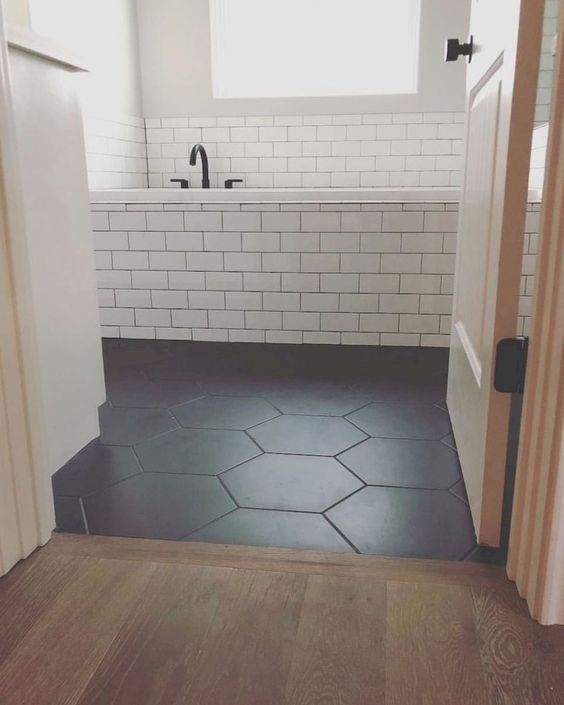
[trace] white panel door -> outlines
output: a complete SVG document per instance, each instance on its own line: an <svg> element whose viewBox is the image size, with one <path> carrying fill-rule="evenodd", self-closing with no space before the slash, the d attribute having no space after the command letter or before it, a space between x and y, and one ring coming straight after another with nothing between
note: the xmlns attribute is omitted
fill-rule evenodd
<svg viewBox="0 0 564 705"><path fill-rule="evenodd" d="M472 0L471 30L474 40L474 50L467 74L467 125L465 170L461 197L453 314L453 324L447 400L479 544L499 546L505 469L510 396L493 390L495 347L500 338L515 336L516 330L529 164L544 4L542 0Z"/></svg>

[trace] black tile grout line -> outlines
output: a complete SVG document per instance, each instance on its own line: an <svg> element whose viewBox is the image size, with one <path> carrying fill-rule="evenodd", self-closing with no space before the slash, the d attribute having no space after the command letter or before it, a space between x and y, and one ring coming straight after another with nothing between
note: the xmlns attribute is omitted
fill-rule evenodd
<svg viewBox="0 0 564 705"><path fill-rule="evenodd" d="M248 429L242 432L250 439L252 443L254 443L261 452L263 454L267 452L250 434ZM257 424L257 426L261 425L262 424ZM255 427L252 428L256 428L256 425ZM275 417L278 418L280 417ZM262 422L265 423L267 422Z"/></svg>
<svg viewBox="0 0 564 705"><path fill-rule="evenodd" d="M363 555L362 553L350 539L324 514L322 514L324 519L333 529L353 550L357 554Z"/></svg>
<svg viewBox="0 0 564 705"><path fill-rule="evenodd" d="M141 406L132 404L117 404L113 403L111 404L112 408L119 409L146 410L151 410L168 411L174 420L177 420L172 410L186 404L206 398L210 395L204 393L202 396L183 402L179 404L170 406L152 405L149 404Z"/></svg>
<svg viewBox="0 0 564 705"><path fill-rule="evenodd" d="M241 508L241 506L238 502L235 497L226 485L224 481L222 479L220 475L216 475L216 478L220 486L225 492L229 497L231 499L235 506L235 508Z"/></svg>
<svg viewBox="0 0 564 705"><path fill-rule="evenodd" d="M396 436L375 436L370 434L348 418L345 418L345 420L358 430L365 434L368 437L363 440L366 440L372 438L388 440L398 440L425 441L442 442L442 440L437 438L424 438L418 437ZM356 445L339 452L345 452L346 450L350 450L354 447L360 444L354 444ZM445 443L446 447L451 447Z"/></svg>
<svg viewBox="0 0 564 705"><path fill-rule="evenodd" d="M213 519L192 530L178 539L174 540L184 541L189 537L196 532L206 528L211 525L220 520L232 514L240 508L236 505L234 508L225 513L220 516ZM223 541L219 542L214 542L206 541L203 543L219 543L223 544Z"/></svg>

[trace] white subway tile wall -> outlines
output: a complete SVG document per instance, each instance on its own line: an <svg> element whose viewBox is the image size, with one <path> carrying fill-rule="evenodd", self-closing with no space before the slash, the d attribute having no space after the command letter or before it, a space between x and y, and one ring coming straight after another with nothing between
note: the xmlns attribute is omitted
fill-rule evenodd
<svg viewBox="0 0 564 705"><path fill-rule="evenodd" d="M291 116L180 118L152 118L146 119L149 187L169 187L171 178L189 178L193 187L200 187L200 166L190 167L188 160L190 150L194 143L203 142L209 157L211 187L222 187L227 178L241 178L246 187L304 187L455 186L460 184L464 130L464 113L443 113L409 113L353 115Z"/></svg>
<svg viewBox="0 0 564 705"><path fill-rule="evenodd" d="M188 211L175 204L133 204L92 205L102 334L108 337L230 341L383 345L448 346L450 333L457 205L452 203L292 204L192 204ZM530 204L527 213L518 333L529 332L538 230L539 206Z"/></svg>
<svg viewBox="0 0 564 705"><path fill-rule="evenodd" d="M546 123L549 119L554 65L553 48L554 38L558 30L559 0L545 0L543 27L543 33L537 93L535 120L536 124Z"/></svg>
<svg viewBox="0 0 564 705"><path fill-rule="evenodd" d="M144 118L129 116L97 117L85 116L84 123L85 141L89 186L92 189L133 188L144 188L148 187L147 170L147 151Z"/></svg>

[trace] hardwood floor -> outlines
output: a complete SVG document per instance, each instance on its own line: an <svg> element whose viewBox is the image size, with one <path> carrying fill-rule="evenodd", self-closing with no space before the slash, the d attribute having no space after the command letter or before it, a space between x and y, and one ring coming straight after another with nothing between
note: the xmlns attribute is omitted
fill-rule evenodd
<svg viewBox="0 0 564 705"><path fill-rule="evenodd" d="M563 705L564 701L564 627L541 627L528 617L527 609L500 568L476 564L384 558L358 555L59 534L0 581L0 704L7 705Z"/></svg>

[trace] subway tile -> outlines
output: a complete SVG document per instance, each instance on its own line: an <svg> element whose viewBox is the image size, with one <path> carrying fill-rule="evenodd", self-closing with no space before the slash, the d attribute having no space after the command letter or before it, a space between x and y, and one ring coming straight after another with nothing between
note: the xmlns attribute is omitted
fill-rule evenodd
<svg viewBox="0 0 564 705"><path fill-rule="evenodd" d="M452 310L452 297L449 295L421 295L420 313L425 314L451 314Z"/></svg>
<svg viewBox="0 0 564 705"><path fill-rule="evenodd" d="M95 265L96 269L105 270L113 268L112 259L112 253L109 251L96 251L94 253Z"/></svg>
<svg viewBox="0 0 564 705"><path fill-rule="evenodd" d="M137 339L155 339L155 327L143 327L137 326L133 327L129 326L120 326L120 337L124 338Z"/></svg>
<svg viewBox="0 0 564 705"><path fill-rule="evenodd" d="M259 127L259 141L270 142L287 141L288 137L288 129L286 126L266 127Z"/></svg>
<svg viewBox="0 0 564 705"><path fill-rule="evenodd" d="M208 290L233 291L241 291L243 287L243 277L241 272L229 272L211 271L205 273L205 288Z"/></svg>
<svg viewBox="0 0 564 705"><path fill-rule="evenodd" d="M401 233L401 253L407 253L442 252L444 237L442 233Z"/></svg>
<svg viewBox="0 0 564 705"><path fill-rule="evenodd" d="M359 313L321 313L321 330L326 331L337 331L341 332L346 331L359 331Z"/></svg>
<svg viewBox="0 0 564 705"><path fill-rule="evenodd" d="M429 273L450 274L454 273L455 261L456 254L422 254L422 273Z"/></svg>
<svg viewBox="0 0 564 705"><path fill-rule="evenodd" d="M151 303L149 304L136 305L138 306L147 308L149 305L155 308L183 309L188 307L187 292L182 290L178 291L154 290L150 293Z"/></svg>
<svg viewBox="0 0 564 705"><path fill-rule="evenodd" d="M129 248L132 250L142 250L147 251L151 250L158 251L165 249L165 234L162 232L131 232L129 235Z"/></svg>
<svg viewBox="0 0 564 705"><path fill-rule="evenodd" d="M441 233L450 232L457 232L458 222L458 213L454 212L426 212L424 215L424 228L425 232L437 232Z"/></svg>
<svg viewBox="0 0 564 705"><path fill-rule="evenodd" d="M320 329L320 313L314 312L310 313L296 312L283 312L283 328L291 330L314 331Z"/></svg>
<svg viewBox="0 0 564 705"><path fill-rule="evenodd" d="M245 323L244 312L242 311L232 310L220 311L214 310L216 311L209 311L208 316L209 328L244 328Z"/></svg>
<svg viewBox="0 0 564 705"><path fill-rule="evenodd" d="M252 329L265 329L270 330L282 328L282 312L262 311L245 311L245 327Z"/></svg>
<svg viewBox="0 0 564 705"><path fill-rule="evenodd" d="M380 270L381 255L377 254L341 254L341 271L345 273L349 272L354 273L364 273L379 272Z"/></svg>
<svg viewBox="0 0 564 705"><path fill-rule="evenodd" d="M280 252L281 243L281 237L279 233L269 233L262 232L258 233L242 233L242 247L243 251L260 252Z"/></svg>
<svg viewBox="0 0 564 705"><path fill-rule="evenodd" d="M184 215L184 226L181 230L192 231L221 231L223 227L222 224L222 213L218 212L186 212Z"/></svg>
<svg viewBox="0 0 564 705"><path fill-rule="evenodd" d="M287 135L289 141L311 141L316 139L317 133L317 128L314 126L289 126Z"/></svg>
<svg viewBox="0 0 564 705"><path fill-rule="evenodd" d="M399 332L404 333L438 333L439 329L439 315L427 315L401 314Z"/></svg>
<svg viewBox="0 0 564 705"><path fill-rule="evenodd" d="M224 329L216 329L194 328L192 332L193 340L212 342L228 342L228 330Z"/></svg>
<svg viewBox="0 0 564 705"><path fill-rule="evenodd" d="M110 229L118 231L146 231L147 229L146 213L142 212L110 212L109 217Z"/></svg>
<svg viewBox="0 0 564 705"><path fill-rule="evenodd" d="M341 334L337 332L327 332L305 331L303 333L303 344L313 344L317 345L322 344L327 344L331 345L340 344L341 338Z"/></svg>
<svg viewBox="0 0 564 705"><path fill-rule="evenodd" d="M296 311L300 310L300 293L289 293L265 292L263 295L263 303L262 308L266 311Z"/></svg>
<svg viewBox="0 0 564 705"><path fill-rule="evenodd" d="M341 335L341 343L344 345L352 345L356 346L367 345L380 345L380 333L359 333L343 332Z"/></svg>
<svg viewBox="0 0 564 705"><path fill-rule="evenodd" d="M385 274L376 273L372 274L360 274L360 291L370 293L395 293L400 291L400 274Z"/></svg>
<svg viewBox="0 0 564 705"><path fill-rule="evenodd" d="M100 310L100 323L104 326L119 326L123 325L130 326L134 326L135 324L134 309L128 308L104 308Z"/></svg>
<svg viewBox="0 0 564 705"><path fill-rule="evenodd" d="M115 250L127 250L129 246L128 233L126 232L94 232L94 249L106 251Z"/></svg>
<svg viewBox="0 0 564 705"><path fill-rule="evenodd" d="M321 233L321 252L360 252L360 233L346 233Z"/></svg>
<svg viewBox="0 0 564 705"><path fill-rule="evenodd" d="M262 232L295 232L300 230L300 214L296 212L264 212L262 215Z"/></svg>
<svg viewBox="0 0 564 705"><path fill-rule="evenodd" d="M108 289L98 289L97 291L98 303L99 307L112 307L116 306L116 301L115 294L114 290Z"/></svg>
<svg viewBox="0 0 564 705"><path fill-rule="evenodd" d="M169 285L171 289L180 289L184 290L201 289L205 289L205 276L203 272L189 272L183 271L175 272L171 271L168 275Z"/></svg>
<svg viewBox="0 0 564 705"><path fill-rule="evenodd" d="M386 346L419 346L420 342L420 334L409 334L387 333L382 333L380 337L381 345Z"/></svg>
<svg viewBox="0 0 564 705"><path fill-rule="evenodd" d="M259 292L232 292L226 291L225 295L226 299L226 306L228 309L241 310L261 310L263 305L262 302L263 294Z"/></svg>
<svg viewBox="0 0 564 705"><path fill-rule="evenodd" d="M149 212L146 214L147 222L147 229L151 231L180 231L184 230L184 224L183 213L171 212Z"/></svg>
<svg viewBox="0 0 564 705"><path fill-rule="evenodd" d="M261 231L261 214L256 212L225 212L223 215L223 231L236 231L240 232Z"/></svg>
<svg viewBox="0 0 564 705"><path fill-rule="evenodd" d="M359 292L359 274L355 273L344 273L330 274L321 274L320 279L320 288L322 292L338 293L343 292Z"/></svg>
<svg viewBox="0 0 564 705"><path fill-rule="evenodd" d="M384 232L414 232L423 230L424 213L420 212L384 212L382 228Z"/></svg>
<svg viewBox="0 0 564 705"><path fill-rule="evenodd" d="M190 309L225 309L225 293L222 291L192 291L188 293L188 303Z"/></svg>
<svg viewBox="0 0 564 705"><path fill-rule="evenodd" d="M289 157L302 157L302 142L277 142L270 145L271 149L269 154L264 154L259 156Z"/></svg>
<svg viewBox="0 0 564 705"><path fill-rule="evenodd" d="M233 127L231 130L231 141L236 142L258 142L259 138L259 127Z"/></svg>
<svg viewBox="0 0 564 705"><path fill-rule="evenodd" d="M379 302L379 311L387 313L419 313L419 302L420 298L418 294L381 294Z"/></svg>
<svg viewBox="0 0 564 705"><path fill-rule="evenodd" d="M143 270L149 268L148 252L131 252L127 251L123 252L117 251L112 251L113 269L130 270Z"/></svg>
<svg viewBox="0 0 564 705"><path fill-rule="evenodd" d="M341 216L342 222L341 228L342 232L353 232L357 233L362 232L377 232L382 230L382 213L376 212L343 212Z"/></svg>
<svg viewBox="0 0 564 705"><path fill-rule="evenodd" d="M399 252L401 247L401 241L402 235L399 233L362 233L360 237L360 251L363 252L372 253Z"/></svg>
<svg viewBox="0 0 564 705"><path fill-rule="evenodd" d="M155 328L156 335L156 339L167 340L192 340L192 334L191 330L186 329L172 328Z"/></svg>
<svg viewBox="0 0 564 705"><path fill-rule="evenodd" d="M168 289L168 277L166 271L131 271L132 287L136 289Z"/></svg>
<svg viewBox="0 0 564 705"><path fill-rule="evenodd" d="M171 326L171 311L163 309L135 309L135 323L136 327L154 326L169 327Z"/></svg>
<svg viewBox="0 0 564 705"><path fill-rule="evenodd" d="M246 272L261 271L262 265L262 257L260 253L224 252L224 267L226 271Z"/></svg>
<svg viewBox="0 0 564 705"><path fill-rule="evenodd" d="M436 294L440 293L441 285L441 276L437 274L402 274L400 278L400 287L399 291L402 293L422 293Z"/></svg>
<svg viewBox="0 0 564 705"><path fill-rule="evenodd" d="M342 312L374 312L378 311L379 294L358 293L360 294L340 294L340 305L339 310Z"/></svg>
<svg viewBox="0 0 564 705"><path fill-rule="evenodd" d="M258 343L265 343L265 335L264 331L259 330L231 329L228 332L229 342Z"/></svg>
<svg viewBox="0 0 564 705"><path fill-rule="evenodd" d="M115 305L119 308L128 308L145 307L147 308L151 306L151 292L148 290L116 289L115 294Z"/></svg>
<svg viewBox="0 0 564 705"><path fill-rule="evenodd" d="M226 142L230 140L230 129L225 127L220 128L218 127L202 127L202 138L203 142Z"/></svg>
<svg viewBox="0 0 564 705"><path fill-rule="evenodd" d="M247 291L256 291L260 292L265 291L281 291L281 277L280 273L259 273L251 272L243 274L243 288Z"/></svg>
<svg viewBox="0 0 564 705"><path fill-rule="evenodd" d="M92 211L91 216L92 227L93 231L107 231L110 229L109 220L109 214L106 212L100 212Z"/></svg>
<svg viewBox="0 0 564 705"><path fill-rule="evenodd" d="M186 268L186 255L182 252L149 252L149 268L153 270L182 270Z"/></svg>
<svg viewBox="0 0 564 705"><path fill-rule="evenodd" d="M187 269L193 271L201 271L203 272L211 270L215 271L219 271L223 270L223 252L191 252L187 254Z"/></svg>
<svg viewBox="0 0 564 705"><path fill-rule="evenodd" d="M340 266L340 259L339 254L301 253L301 272L339 272Z"/></svg>
<svg viewBox="0 0 564 705"><path fill-rule="evenodd" d="M396 314L388 313L363 313L360 317L360 331L385 333L394 332L398 332L399 320L400 317Z"/></svg>
<svg viewBox="0 0 564 705"><path fill-rule="evenodd" d="M275 330L267 330L265 333L265 342L269 343L290 344L301 344L303 341L303 335L301 331Z"/></svg>
<svg viewBox="0 0 564 705"><path fill-rule="evenodd" d="M322 212L303 212L301 215L301 228L303 232L338 232L341 228L341 217L340 213Z"/></svg>
<svg viewBox="0 0 564 705"><path fill-rule="evenodd" d="M197 327L206 327L208 324L208 315L206 310L174 310L171 312L172 318L172 327L190 328Z"/></svg>
<svg viewBox="0 0 564 705"><path fill-rule="evenodd" d="M339 296L335 293L301 293L301 311L337 312L339 309Z"/></svg>
<svg viewBox="0 0 564 705"><path fill-rule="evenodd" d="M131 288L131 271L101 270L96 270L96 279L98 288L104 289L108 289L121 288L119 289Z"/></svg>
<svg viewBox="0 0 564 705"><path fill-rule="evenodd" d="M402 253L398 254L393 254L387 253L381 255L381 269L382 273L417 273L421 272L422 254L406 254Z"/></svg>
<svg viewBox="0 0 564 705"><path fill-rule="evenodd" d="M300 270L300 253L265 253L262 259L262 267L264 272L296 272Z"/></svg>
<svg viewBox="0 0 564 705"><path fill-rule="evenodd" d="M241 233L205 232L203 236L204 250L208 251L229 252L240 251L242 246L242 240Z"/></svg>
<svg viewBox="0 0 564 705"><path fill-rule="evenodd" d="M320 287L320 275L316 273L283 273L281 276L281 291L298 292L318 292Z"/></svg>

